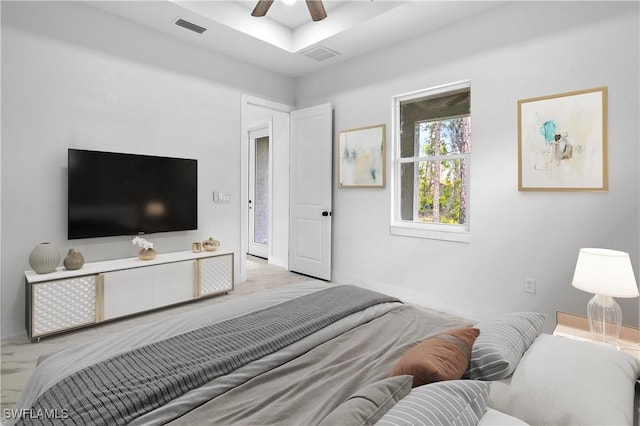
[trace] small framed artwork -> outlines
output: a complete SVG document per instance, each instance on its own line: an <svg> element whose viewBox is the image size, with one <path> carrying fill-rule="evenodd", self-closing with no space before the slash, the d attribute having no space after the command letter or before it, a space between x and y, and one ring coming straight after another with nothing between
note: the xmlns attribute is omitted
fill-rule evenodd
<svg viewBox="0 0 640 426"><path fill-rule="evenodd" d="M518 167L519 171L518 186L520 191L608 191L607 158L607 86L589 89L521 100L518 101Z"/></svg>
<svg viewBox="0 0 640 426"><path fill-rule="evenodd" d="M386 125L382 124L343 131L339 132L338 141L339 187L344 188L361 188L365 187L378 188L385 188L385 151Z"/></svg>

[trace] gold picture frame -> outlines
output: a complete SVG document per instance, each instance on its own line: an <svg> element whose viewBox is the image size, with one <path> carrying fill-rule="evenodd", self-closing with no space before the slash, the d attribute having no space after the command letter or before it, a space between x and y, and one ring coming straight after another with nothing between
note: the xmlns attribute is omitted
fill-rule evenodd
<svg viewBox="0 0 640 426"><path fill-rule="evenodd" d="M341 131L338 135L338 148L337 159L339 168L338 187L343 188L385 188L386 125L382 124Z"/></svg>
<svg viewBox="0 0 640 426"><path fill-rule="evenodd" d="M607 150L607 87L595 88L521 100L518 101L518 191L608 191Z"/></svg>

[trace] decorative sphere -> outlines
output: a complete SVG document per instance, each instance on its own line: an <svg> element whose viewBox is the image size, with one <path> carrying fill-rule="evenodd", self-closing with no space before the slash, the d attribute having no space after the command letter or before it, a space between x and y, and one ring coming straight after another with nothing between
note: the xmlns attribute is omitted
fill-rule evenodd
<svg viewBox="0 0 640 426"><path fill-rule="evenodd" d="M56 246L48 242L44 242L37 245L30 254L29 259L29 263L31 267L36 273L41 274L49 273L55 271L60 261L60 253Z"/></svg>

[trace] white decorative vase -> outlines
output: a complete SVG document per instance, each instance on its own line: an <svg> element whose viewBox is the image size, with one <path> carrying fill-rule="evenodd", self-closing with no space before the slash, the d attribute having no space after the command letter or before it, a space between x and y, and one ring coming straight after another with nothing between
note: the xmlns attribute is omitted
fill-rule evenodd
<svg viewBox="0 0 640 426"><path fill-rule="evenodd" d="M32 251L29 257L29 264L34 271L39 274L46 274L55 271L60 261L60 253L56 246L48 242L44 242L37 245Z"/></svg>

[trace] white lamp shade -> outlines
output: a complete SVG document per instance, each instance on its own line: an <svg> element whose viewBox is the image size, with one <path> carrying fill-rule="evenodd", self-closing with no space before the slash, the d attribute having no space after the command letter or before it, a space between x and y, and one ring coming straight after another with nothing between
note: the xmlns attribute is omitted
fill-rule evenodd
<svg viewBox="0 0 640 426"><path fill-rule="evenodd" d="M632 298L640 296L628 253L614 250L594 248L583 248L580 249L573 279L572 286L589 293L622 298Z"/></svg>

